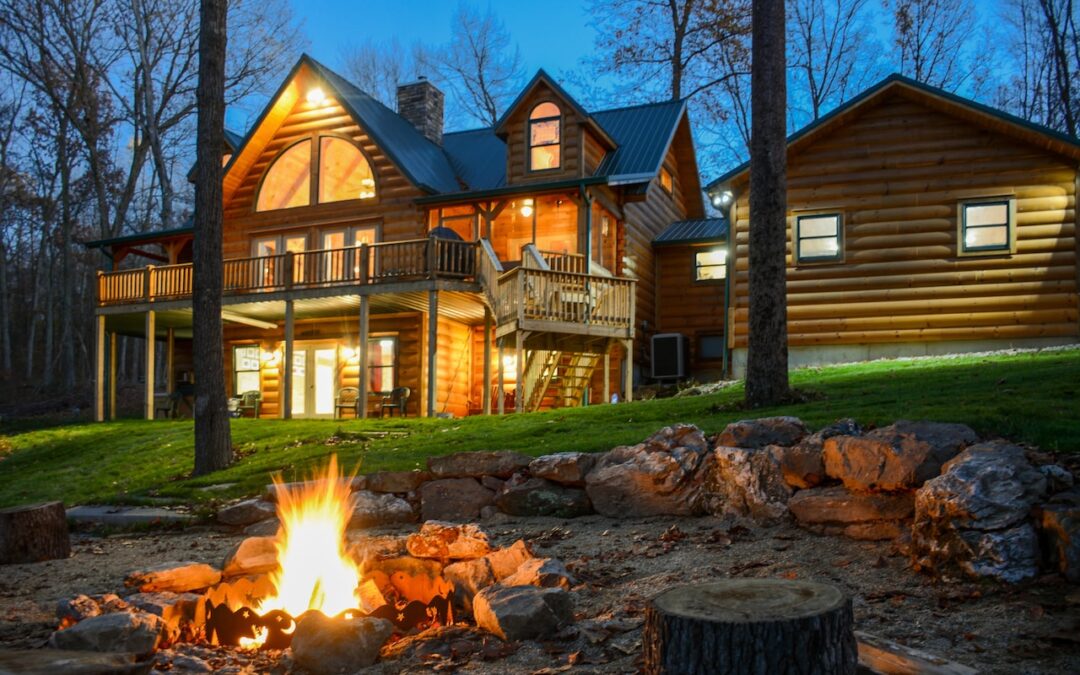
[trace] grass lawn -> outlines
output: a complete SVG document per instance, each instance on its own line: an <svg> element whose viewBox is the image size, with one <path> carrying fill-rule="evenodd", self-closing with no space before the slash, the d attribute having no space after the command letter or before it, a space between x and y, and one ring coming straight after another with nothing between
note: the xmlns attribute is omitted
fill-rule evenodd
<svg viewBox="0 0 1080 675"><path fill-rule="evenodd" d="M98 424L82 423L34 429L0 428L0 507L61 498L68 505L87 503L139 503L165 499L193 503L260 492L272 472L281 472L289 479L301 476L336 451L345 467L359 466L363 472L423 467L427 456L470 450L513 450L533 455L562 451L602 451L616 445L637 442L667 423L694 422L711 435L733 420L781 414L798 415L814 429L841 417L852 417L865 425L880 425L904 418L968 423L982 436L1002 436L1053 451L1080 452L1080 350L1052 352L872 363L801 370L792 374L792 384L806 394L807 402L749 412L741 409L742 385L711 395L578 408L543 413L448 420L234 420L233 440L243 459L225 471L197 479L188 478L193 464L193 422L129 420ZM364 438L367 431L405 432L381 438ZM227 490L203 491L198 488L234 482Z"/></svg>

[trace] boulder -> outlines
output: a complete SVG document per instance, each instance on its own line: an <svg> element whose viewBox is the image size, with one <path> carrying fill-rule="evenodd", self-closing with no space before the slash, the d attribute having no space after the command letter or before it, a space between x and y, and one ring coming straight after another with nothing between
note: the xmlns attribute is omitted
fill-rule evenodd
<svg viewBox="0 0 1080 675"><path fill-rule="evenodd" d="M553 558L533 558L523 562L512 574L502 579L499 583L505 586L523 586L528 585L546 588L561 588L569 591L576 581L561 561Z"/></svg>
<svg viewBox="0 0 1080 675"><path fill-rule="evenodd" d="M406 548L409 554L415 557L445 560L473 559L483 557L491 551L488 534L474 524L457 525L449 522L428 521L423 524L419 533L409 535L406 541Z"/></svg>
<svg viewBox="0 0 1080 675"><path fill-rule="evenodd" d="M585 478L596 462L597 455L591 453L575 452L564 452L539 457L533 460L528 467L529 473L534 477L546 479L560 484L581 487L585 485Z"/></svg>
<svg viewBox="0 0 1080 675"><path fill-rule="evenodd" d="M1073 583L1080 583L1080 492L1074 492L1076 500L1061 500L1057 503L1051 503L1044 506L1041 511L1039 525L1046 557L1051 566L1061 572L1067 580Z"/></svg>
<svg viewBox="0 0 1080 675"><path fill-rule="evenodd" d="M96 599L81 594L70 598L61 599L57 604L56 613L62 627L64 627L91 617L100 615L102 610Z"/></svg>
<svg viewBox="0 0 1080 675"><path fill-rule="evenodd" d="M454 586L454 593L453 598L455 607L468 613L472 612L474 596L481 590L496 583L496 579L489 561L485 557L453 563L445 567L442 572L443 577Z"/></svg>
<svg viewBox="0 0 1080 675"><path fill-rule="evenodd" d="M365 476L365 489L375 492L384 493L408 493L416 490L425 482L431 479L431 474L426 471L414 470L412 471L388 471L372 473Z"/></svg>
<svg viewBox="0 0 1080 675"><path fill-rule="evenodd" d="M719 446L758 449L770 445L792 446L811 433L800 419L790 416L773 417L738 421L728 425L715 439L715 445Z"/></svg>
<svg viewBox="0 0 1080 675"><path fill-rule="evenodd" d="M754 449L720 446L712 451L712 461L708 466L704 486L706 511L714 515L733 514L766 521L781 518L787 514L787 504L792 492L784 478L777 452L770 449L785 450L780 446L770 446L760 449Z"/></svg>
<svg viewBox="0 0 1080 675"><path fill-rule="evenodd" d="M493 503L494 491L484 487L473 478L449 478L426 482L420 487L421 515L423 520L471 521L479 518L481 509Z"/></svg>
<svg viewBox="0 0 1080 675"><path fill-rule="evenodd" d="M347 550L350 556L358 563L362 562L366 559L397 557L406 554L406 536L373 536L363 532L353 531L346 534Z"/></svg>
<svg viewBox="0 0 1080 675"><path fill-rule="evenodd" d="M291 647L296 664L316 675L335 675L339 673L353 673L374 664L381 648L393 633L393 624L388 620L370 617L350 619L329 618L319 612L308 612L297 624L291 643Z"/></svg>
<svg viewBox="0 0 1080 675"><path fill-rule="evenodd" d="M911 550L916 568L942 575L953 567L972 577L990 576L1008 582L1015 582L1037 575L1039 553L1037 536L1028 519L1033 507L1046 493L1046 477L1029 464L1022 449L1002 440L971 446L946 464L941 475L928 481L916 494Z"/></svg>
<svg viewBox="0 0 1080 675"><path fill-rule="evenodd" d="M347 527L353 529L383 526L413 522L415 515L409 503L403 499L390 493L378 493L367 490L360 490L352 494L353 504L353 512Z"/></svg>
<svg viewBox="0 0 1080 675"><path fill-rule="evenodd" d="M845 418L837 421L804 438L793 446L787 447L776 445L767 446L778 458L783 476L788 485L797 489L816 487L824 482L827 477L824 464L823 451L825 441L835 436L859 436L862 432L861 427L853 420Z"/></svg>
<svg viewBox="0 0 1080 675"><path fill-rule="evenodd" d="M235 546L225 557L222 567L222 576L231 577L270 572L277 568L277 557L276 538L271 536L262 537L248 537Z"/></svg>
<svg viewBox="0 0 1080 675"><path fill-rule="evenodd" d="M702 432L693 425L678 424L661 430L642 443L632 446L619 446L601 456L586 477L586 491L596 511L608 517L627 518L660 515L697 515L704 511L703 486L708 444Z"/></svg>
<svg viewBox="0 0 1080 675"><path fill-rule="evenodd" d="M498 452L465 452L431 457L427 458L429 471L437 478L451 478L493 476L504 479L529 466L532 458L515 452L502 451Z"/></svg>
<svg viewBox="0 0 1080 675"><path fill-rule="evenodd" d="M513 641L542 638L556 633L560 628L573 622L573 608L570 594L560 588L541 588L534 586L513 586L495 585L484 589L475 596L473 603L473 613L478 626L507 641Z"/></svg>
<svg viewBox="0 0 1080 675"><path fill-rule="evenodd" d="M841 486L800 489L788 501L787 506L802 527L822 534L839 535L861 540L883 540L896 538L904 531L904 522L911 517L914 509L914 496L912 492L892 493L854 493Z"/></svg>
<svg viewBox="0 0 1080 675"><path fill-rule="evenodd" d="M220 571L206 563L188 562L166 562L150 566L129 574L124 583L126 587L135 588L142 592L150 592L163 591L181 593L206 588L219 582L222 575Z"/></svg>
<svg viewBox="0 0 1080 675"><path fill-rule="evenodd" d="M58 649L104 652L124 652L138 654L152 653L159 643L165 628L163 620L159 617L149 613L134 611L126 611L90 617L68 628L54 632L49 641L49 646Z"/></svg>
<svg viewBox="0 0 1080 675"><path fill-rule="evenodd" d="M502 511L511 515L531 517L536 516L548 516L566 518L571 518L587 515L593 512L591 504L585 491L579 488L567 487L543 478L522 478L518 475L506 482L501 492L495 495L495 505Z"/></svg>
<svg viewBox="0 0 1080 675"><path fill-rule="evenodd" d="M1059 465L1051 464L1038 466L1038 470L1046 477L1048 492L1052 494L1068 490L1074 486L1075 480L1073 474L1067 469Z"/></svg>
<svg viewBox="0 0 1080 675"><path fill-rule="evenodd" d="M280 522L278 518L274 517L248 526L244 528L243 532L244 536L253 537L276 536L280 528Z"/></svg>
<svg viewBox="0 0 1080 675"><path fill-rule="evenodd" d="M261 499L247 499L226 507L217 512L217 521L223 524L233 526L246 526L272 518L276 515L276 507L274 503Z"/></svg>
<svg viewBox="0 0 1080 675"><path fill-rule="evenodd" d="M172 642L178 635L182 624L190 623L196 620L202 610L201 604L205 596L200 594L190 593L155 592L150 593L140 592L127 597L127 602L140 610L161 617L164 623L164 632Z"/></svg>
<svg viewBox="0 0 1080 675"><path fill-rule="evenodd" d="M518 540L512 546L492 551L485 556L490 565L496 581L500 581L514 573L524 562L534 557L523 540Z"/></svg>
<svg viewBox="0 0 1080 675"><path fill-rule="evenodd" d="M823 449L826 472L829 476L841 480L848 489L860 491L891 491L918 488L927 480L937 476L946 462L955 456L965 447L977 441L976 433L965 425L928 422L899 421L892 425L871 431L861 436L835 436L825 440Z"/></svg>
<svg viewBox="0 0 1080 675"><path fill-rule="evenodd" d="M128 653L113 653L81 652L48 648L20 649L5 648L0 651L0 673L7 675L148 675L156 664L153 659L139 659L136 655ZM182 675L183 671L173 671L172 675Z"/></svg>

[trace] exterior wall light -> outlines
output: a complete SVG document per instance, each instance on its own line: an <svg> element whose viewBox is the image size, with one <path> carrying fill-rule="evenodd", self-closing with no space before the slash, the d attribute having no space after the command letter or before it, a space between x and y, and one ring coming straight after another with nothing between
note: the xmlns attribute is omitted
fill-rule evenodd
<svg viewBox="0 0 1080 675"><path fill-rule="evenodd" d="M320 87L313 87L307 92L306 97L307 102L314 105L322 105L326 100L326 95Z"/></svg>
<svg viewBox="0 0 1080 675"><path fill-rule="evenodd" d="M531 198L527 198L523 200L520 210L521 215L526 218L532 216L534 208L533 205L535 201Z"/></svg>

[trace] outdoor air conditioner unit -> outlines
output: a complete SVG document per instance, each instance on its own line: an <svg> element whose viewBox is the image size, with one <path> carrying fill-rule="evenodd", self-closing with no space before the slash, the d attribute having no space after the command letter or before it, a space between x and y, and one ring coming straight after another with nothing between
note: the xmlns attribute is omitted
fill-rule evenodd
<svg viewBox="0 0 1080 675"><path fill-rule="evenodd" d="M653 379L680 379L687 376L688 353L688 338L680 333L663 333L653 335L651 341L651 375Z"/></svg>

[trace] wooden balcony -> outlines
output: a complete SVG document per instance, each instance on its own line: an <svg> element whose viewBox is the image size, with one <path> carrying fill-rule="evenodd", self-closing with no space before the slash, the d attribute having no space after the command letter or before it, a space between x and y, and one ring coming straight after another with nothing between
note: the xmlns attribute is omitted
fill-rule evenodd
<svg viewBox="0 0 1080 675"><path fill-rule="evenodd" d="M297 252L224 261L224 292L225 296L250 295L274 292L441 279L462 281L474 279L476 274L476 247L474 243L431 238L395 242L387 242L348 248ZM99 306L162 302L190 299L192 290L192 263L98 273L97 300Z"/></svg>
<svg viewBox="0 0 1080 675"><path fill-rule="evenodd" d="M634 294L635 282L631 279L522 267L501 274L497 281L495 310L498 336L519 330L629 339L633 338Z"/></svg>

